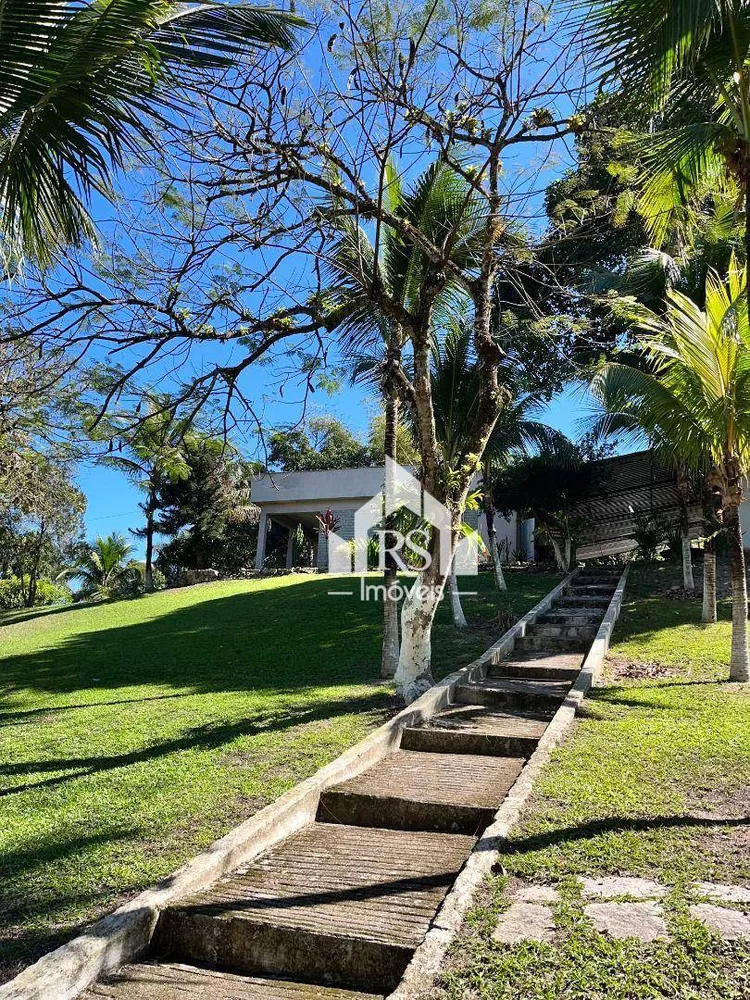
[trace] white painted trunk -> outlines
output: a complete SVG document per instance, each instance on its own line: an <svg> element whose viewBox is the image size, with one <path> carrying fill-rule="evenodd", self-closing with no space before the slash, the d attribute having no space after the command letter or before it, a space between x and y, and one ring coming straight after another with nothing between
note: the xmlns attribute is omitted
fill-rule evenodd
<svg viewBox="0 0 750 1000"><path fill-rule="evenodd" d="M550 539L553 548L557 570L565 571L565 563L562 551L556 538L552 537Z"/></svg>
<svg viewBox="0 0 750 1000"><path fill-rule="evenodd" d="M401 618L401 644L398 665L395 678L399 694L408 705L432 686L434 682L431 672L431 631L435 613L445 585L445 577L426 570L419 574L412 588L403 603Z"/></svg>
<svg viewBox="0 0 750 1000"><path fill-rule="evenodd" d="M713 623L717 621L716 584L716 555L712 544L707 542L704 551L703 574L703 589L702 622L707 623Z"/></svg>
<svg viewBox="0 0 750 1000"><path fill-rule="evenodd" d="M485 493L484 510L486 527L490 553L497 587L501 591L507 591L507 585L504 576L499 548L497 541L497 534L495 524L495 517L494 506L492 502L491 493Z"/></svg>
<svg viewBox="0 0 750 1000"><path fill-rule="evenodd" d="M572 541L570 537L566 537L564 545L564 563L563 568L564 572L568 572L570 569L572 558Z"/></svg>
<svg viewBox="0 0 750 1000"><path fill-rule="evenodd" d="M683 576L683 588L689 592L693 592L695 588L692 563L691 554L691 542L689 534L683 531L681 535L681 548Z"/></svg>
<svg viewBox="0 0 750 1000"><path fill-rule="evenodd" d="M493 565L496 584L500 591L507 591L507 584L505 580L499 548L495 539L490 539L490 549Z"/></svg>
<svg viewBox="0 0 750 1000"><path fill-rule="evenodd" d="M456 573L454 566L452 566L449 581L449 592L454 624L456 627L465 628L468 624L463 611L459 591Z"/></svg>

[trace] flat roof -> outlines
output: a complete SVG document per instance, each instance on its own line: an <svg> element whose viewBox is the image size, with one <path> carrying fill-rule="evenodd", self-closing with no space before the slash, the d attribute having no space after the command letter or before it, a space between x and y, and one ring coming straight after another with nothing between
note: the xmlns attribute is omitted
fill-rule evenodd
<svg viewBox="0 0 750 1000"><path fill-rule="evenodd" d="M367 467L309 471L268 473L253 479L251 493L253 503L263 505L296 501L355 500L369 499L382 489L385 476L385 466Z"/></svg>

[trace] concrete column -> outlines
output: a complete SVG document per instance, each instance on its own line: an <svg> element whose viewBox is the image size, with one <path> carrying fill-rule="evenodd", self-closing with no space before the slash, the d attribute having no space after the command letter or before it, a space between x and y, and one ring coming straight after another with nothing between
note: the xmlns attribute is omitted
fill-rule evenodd
<svg viewBox="0 0 750 1000"><path fill-rule="evenodd" d="M532 518L523 522L522 526L524 539L523 548L527 560L535 561L535 540L534 536L535 526L535 520Z"/></svg>
<svg viewBox="0 0 750 1000"><path fill-rule="evenodd" d="M328 570L328 541L323 532L322 528L319 528L318 533L318 539L316 557L317 566L320 572L325 572Z"/></svg>
<svg viewBox="0 0 750 1000"><path fill-rule="evenodd" d="M256 570L261 571L263 567L266 554L266 549L268 526L269 519L266 511L261 511L259 523L257 548L256 555Z"/></svg>
<svg viewBox="0 0 750 1000"><path fill-rule="evenodd" d="M296 528L289 527L288 532L288 538L286 556L286 569L289 570L293 568L294 550L296 532Z"/></svg>

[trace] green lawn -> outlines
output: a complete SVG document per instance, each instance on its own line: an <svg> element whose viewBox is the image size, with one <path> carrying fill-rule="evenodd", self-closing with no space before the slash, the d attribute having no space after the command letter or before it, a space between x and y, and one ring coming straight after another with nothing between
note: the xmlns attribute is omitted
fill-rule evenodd
<svg viewBox="0 0 750 1000"><path fill-rule="evenodd" d="M227 582L165 592L131 601L5 617L0 660L0 976L5 978L131 894L148 885L360 739L394 709L392 689L378 683L380 605L327 596L331 578L286 576L250 582ZM542 574L510 573L508 598L495 594L491 574L478 577L478 596L464 601L473 628L467 634L454 629L443 605L434 634L435 673L444 674L474 658L503 632L505 619L521 614L549 590L556 578Z"/></svg>
<svg viewBox="0 0 750 1000"><path fill-rule="evenodd" d="M721 944L688 917L689 881L703 879L750 884L750 687L727 684L730 631L728 604L721 604L721 621L713 626L700 625L700 602L671 600L658 595L675 582L673 566L632 569L626 604L610 653L608 685L589 697L575 731L547 768L502 863L504 871L490 880L452 957L443 982L442 996L488 1000L642 1000L667 997L682 1000L737 1000L750 996L750 943ZM631 873L659 878L670 887L667 908L672 940L645 946L632 941L615 942L595 933L582 914L575 875ZM508 906L508 881L518 878L561 884L563 898L556 917L564 929L557 945L523 944L509 948L491 943L490 934L499 911Z"/></svg>

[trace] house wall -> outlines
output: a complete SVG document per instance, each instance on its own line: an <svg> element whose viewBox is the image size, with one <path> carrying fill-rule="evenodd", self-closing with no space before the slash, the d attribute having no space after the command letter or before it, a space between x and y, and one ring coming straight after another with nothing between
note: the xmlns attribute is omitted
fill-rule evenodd
<svg viewBox="0 0 750 1000"><path fill-rule="evenodd" d="M508 518L495 514L495 529L498 547L503 561L512 560L519 547L518 540L518 523L516 514L511 514ZM464 518L466 523L477 530L485 545L488 545L488 535L486 525L486 518L481 510L465 511Z"/></svg>
<svg viewBox="0 0 750 1000"><path fill-rule="evenodd" d="M367 467L351 469L267 474L254 479L252 487L252 501L260 507L259 542L256 568L262 569L268 520L276 518L287 520L306 516L308 525L311 517L330 509L340 522L336 534L345 539L354 538L354 520L356 511L383 488L384 467ZM533 559L533 522L523 522L519 530L516 514L506 518L496 514L495 521L497 538L503 558L512 558L520 550L524 558ZM481 511L466 511L466 521L478 530L485 543L487 539L485 519ZM322 531L318 527L317 566L324 571L328 565L327 543Z"/></svg>
<svg viewBox="0 0 750 1000"><path fill-rule="evenodd" d="M252 499L255 504L302 501L306 503L309 510L311 503L332 505L336 502L352 498L371 498L383 487L385 471L383 467L364 467L336 470L273 473L259 476L252 481Z"/></svg>
<svg viewBox="0 0 750 1000"><path fill-rule="evenodd" d="M335 534L346 540L350 540L354 538L356 507L335 507L331 506L331 510L340 522ZM328 566L328 551L327 540L319 527L318 535L317 558L317 565L320 570L326 570Z"/></svg>

